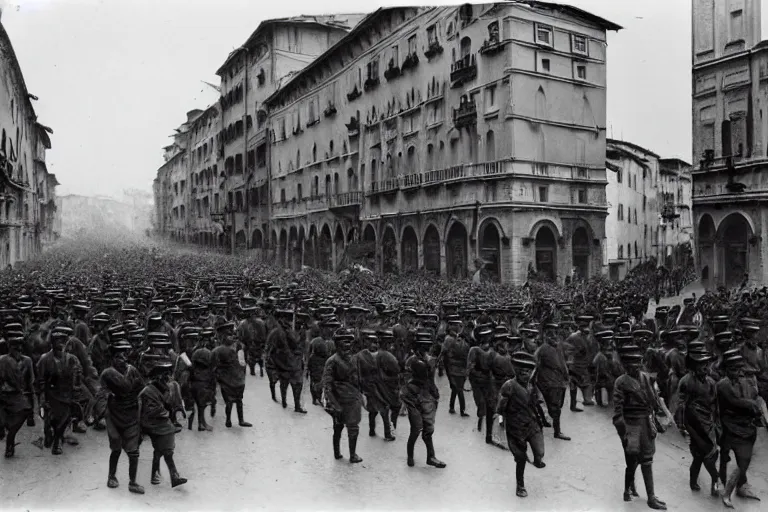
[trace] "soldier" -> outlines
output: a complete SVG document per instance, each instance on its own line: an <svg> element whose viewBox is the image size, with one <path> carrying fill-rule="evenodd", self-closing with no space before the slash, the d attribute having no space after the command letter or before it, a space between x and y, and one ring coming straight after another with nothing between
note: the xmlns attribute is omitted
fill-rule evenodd
<svg viewBox="0 0 768 512"><path fill-rule="evenodd" d="M536 388L531 376L535 372L536 364L534 357L527 352L519 351L512 355L512 363L514 367L514 377L509 379L502 385L496 407L496 414L501 417L507 435L507 443L516 463L516 495L523 498L528 496L523 477L527 461L527 448L530 444L534 459L532 463L536 468L543 468L547 465L543 461L545 448L542 427L536 407L538 403L536 395Z"/></svg>
<svg viewBox="0 0 768 512"><path fill-rule="evenodd" d="M125 451L129 460L129 491L138 494L144 494L144 488L136 482L139 459L139 448L141 437L138 412L138 396L144 386L143 380L138 370L126 362L126 355L131 349L131 345L126 341L119 341L111 345L110 350L112 354L112 365L102 372L100 378L102 387L109 396L106 411L106 422L110 448L109 469L107 487L116 489L119 485L116 474L121 451Z"/></svg>
<svg viewBox="0 0 768 512"><path fill-rule="evenodd" d="M758 500L747 480L747 473L751 460L757 433L754 420L761 415L754 388L750 386L743 374L744 360L738 347L724 353L724 359L726 374L717 384L717 395L722 427L722 434L720 442L721 453L720 466L720 479L726 482L722 498L724 505L729 508L733 508L731 496L735 488L738 497ZM727 466L731 450L733 451L737 467L726 480Z"/></svg>
<svg viewBox="0 0 768 512"><path fill-rule="evenodd" d="M572 439L561 432L561 412L565 399L565 391L569 381L568 370L562 348L553 332L558 324L547 324L544 343L539 347L534 355L537 365L536 378L535 382L542 394L554 428L554 438L569 441Z"/></svg>
<svg viewBox="0 0 768 512"><path fill-rule="evenodd" d="M231 415L233 404L236 408L239 426L245 428L252 427L252 424L244 420L243 397L245 382L246 365L244 347L240 342L235 342L233 335L234 323L227 323L219 327L221 344L212 351L212 365L225 405L226 422L225 427L232 428Z"/></svg>
<svg viewBox="0 0 768 512"><path fill-rule="evenodd" d="M658 398L653 389L648 375L640 371L643 357L640 347L633 345L623 345L618 348L621 362L627 372L615 381L613 397L614 409L613 422L623 446L626 464L623 496L625 503L638 495L635 489L634 476L638 465L640 465L647 493L647 503L650 508L657 510L666 510L666 504L655 495L652 465L655 447L656 428L652 418L659 407Z"/></svg>
<svg viewBox="0 0 768 512"><path fill-rule="evenodd" d="M384 397L380 394L379 375L376 359L379 348L377 335L373 332L366 330L361 330L362 342L366 347L351 357L351 364L357 368L360 379L360 388L366 398L366 407L368 411L369 425L369 437L376 437L376 417L381 414L385 430L385 439L391 441L395 440L391 435L391 428L389 424L388 405L384 402Z"/></svg>
<svg viewBox="0 0 768 512"><path fill-rule="evenodd" d="M414 457L415 444L420 433L427 450L427 464L437 468L445 468L446 464L436 458L433 440L434 427L439 398L439 392L434 382L437 360L427 355L433 343L431 333L417 333L414 347L414 353L406 362L406 367L410 375L409 381L401 390L400 398L407 408L410 427L410 431L407 443L407 463L409 467L415 466Z"/></svg>
<svg viewBox="0 0 768 512"><path fill-rule="evenodd" d="M320 326L320 335L311 340L308 350L307 365L307 372L309 376L310 384L310 390L313 405L322 405L322 377L326 361L335 353L335 346L333 345L332 334L335 330L341 327L341 323L333 319L323 320Z"/></svg>
<svg viewBox="0 0 768 512"><path fill-rule="evenodd" d="M493 398L492 389L492 375L490 369L489 351L493 333L492 329L487 325L477 327L474 331L475 338L480 344L469 349L467 361L467 369L475 403L477 408L477 432L482 432L483 422L485 418L489 431L492 425L494 405L488 402Z"/></svg>
<svg viewBox="0 0 768 512"><path fill-rule="evenodd" d="M589 334L589 323L594 319L591 317L579 317L579 323L576 329L564 342L572 347L572 362L569 367L569 373L570 407L571 411L577 412L582 410L578 407L577 396L579 388L582 393L583 403L586 407L595 405L592 397L594 390L589 369L592 362L592 358L590 358L590 347L587 338Z"/></svg>
<svg viewBox="0 0 768 512"><path fill-rule="evenodd" d="M16 435L29 416L33 406L33 390L34 372L31 359L21 353L24 342L23 336L13 336L6 339L8 354L0 356L0 416L3 420L0 429L7 429L5 457L10 458L15 456Z"/></svg>
<svg viewBox="0 0 768 512"><path fill-rule="evenodd" d="M718 496L722 488L716 464L718 455L718 415L716 385L715 381L707 375L707 367L713 357L706 350L703 342L694 341L689 344L687 359L688 372L679 382L678 416L683 422L682 428L688 433L690 450L693 458L690 470L690 486L693 491L699 491L698 475L703 464L711 477L711 496Z"/></svg>
<svg viewBox="0 0 768 512"><path fill-rule="evenodd" d="M467 417L464 391L464 387L467 375L467 368L468 354L470 349L469 345L460 333L464 327L457 314L454 318L450 318L447 323L445 339L443 343L442 354L443 363L449 382L451 391L451 395L449 403L449 414L455 414L455 407L456 397L459 400L460 412L461 417Z"/></svg>
<svg viewBox="0 0 768 512"><path fill-rule="evenodd" d="M172 487L177 487L186 483L187 479L180 477L173 458L175 447L175 428L171 421L169 411L170 407L165 398L168 389L167 385L172 369L172 363L168 360L157 362L150 372L150 381L138 395L138 403L141 431L150 437L153 448L152 475L152 485L160 484L160 459L164 458L170 474Z"/></svg>
<svg viewBox="0 0 768 512"><path fill-rule="evenodd" d="M393 353L394 343L394 336L391 330L377 331L380 346L376 354L375 359L378 372L377 387L385 409L381 413L385 431L385 440L394 442L395 438L392 432L392 427L396 427L399 412L402 406L399 395L400 387L400 365Z"/></svg>
<svg viewBox="0 0 768 512"><path fill-rule="evenodd" d="M357 441L359 433L359 424L361 420L362 396L359 386L359 378L356 369L350 362L350 344L354 339L354 335L348 332L337 332L334 336L336 353L326 361L322 380L326 411L333 419L333 441L334 457L338 460L343 458L340 448L340 442L343 429L347 428L350 455L350 463L357 463L362 462L356 451Z"/></svg>

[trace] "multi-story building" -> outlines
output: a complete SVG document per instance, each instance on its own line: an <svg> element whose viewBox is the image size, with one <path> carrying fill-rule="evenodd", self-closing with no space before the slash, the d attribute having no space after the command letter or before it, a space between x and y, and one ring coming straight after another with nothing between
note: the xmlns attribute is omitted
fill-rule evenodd
<svg viewBox="0 0 768 512"><path fill-rule="evenodd" d="M768 201L768 174L761 172L768 164L768 114L765 110L768 99L768 42L760 41L761 15L761 0L694 0L692 12L693 35L692 54L693 82L692 108L693 118L693 219L697 265L702 283L707 287L738 285L746 277L753 284L768 282Z"/></svg>
<svg viewBox="0 0 768 512"><path fill-rule="evenodd" d="M45 150L51 147L49 134L53 131L39 123L32 102L38 99L29 92L7 33L0 22L0 128L1 132L0 147L0 269L28 259L41 251L43 242L52 238L53 226L51 215L55 213L55 176L48 173L45 161Z"/></svg>
<svg viewBox="0 0 768 512"><path fill-rule="evenodd" d="M605 224L606 239L604 261L608 275L613 280L623 279L627 272L637 265L658 257L657 247L661 229L660 224L657 192L660 183L659 156L651 151L629 142L608 139L606 155L607 181L606 193L609 211Z"/></svg>
<svg viewBox="0 0 768 512"><path fill-rule="evenodd" d="M220 166L218 147L217 143L221 125L220 109L219 105L213 105L190 120L189 130L188 173L189 201L186 208L187 214L187 241L197 244L211 247L223 244L223 228L212 220L211 213L218 211L223 201L220 195L220 186L222 179L219 172Z"/></svg>
<svg viewBox="0 0 768 512"><path fill-rule="evenodd" d="M547 277L562 278L574 271L585 277L602 272L606 214L606 31L622 27L579 9L546 3L528 2L429 8L383 8L367 16L350 33L289 79L266 101L270 134L269 163L272 209L270 239L277 243L279 261L297 268L300 263L334 269L348 249L371 246L378 271L421 268L450 277L467 276L480 261L496 280L521 284L533 268Z"/></svg>
<svg viewBox="0 0 768 512"><path fill-rule="evenodd" d="M362 16L358 15L334 15L330 16L306 16L269 20L261 23L244 44L232 52L216 73L221 79L220 92L221 130L217 139L218 156L223 159L224 186L220 204L213 211L214 220L223 227L225 240L233 248L262 247L263 240L262 233L267 230L269 216L267 159L266 112L263 107L264 100L276 90L285 78L300 70L331 46L338 42Z"/></svg>
<svg viewBox="0 0 768 512"><path fill-rule="evenodd" d="M692 240L693 231L691 207L692 203L692 190L691 165L683 160L676 158L659 159L659 186L658 191L661 234L659 242L658 261L665 264L669 268L680 265L686 265L693 256Z"/></svg>

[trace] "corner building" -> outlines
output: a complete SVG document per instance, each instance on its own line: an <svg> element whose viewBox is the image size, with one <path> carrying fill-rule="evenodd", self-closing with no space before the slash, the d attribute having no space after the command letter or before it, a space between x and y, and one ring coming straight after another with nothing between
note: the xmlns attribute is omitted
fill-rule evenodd
<svg viewBox="0 0 768 512"><path fill-rule="evenodd" d="M449 277L466 277L475 270L475 259L482 259L494 279L518 284L525 281L530 268L559 281L574 270L585 277L601 273L606 211L606 31L621 27L577 8L534 2L527 4L490 4L453 7L381 9L367 16L347 36L298 73L266 101L270 122L271 235L279 261L295 269L304 264L329 269L337 267L355 247L374 247L376 269L383 272L421 268Z"/></svg>
<svg viewBox="0 0 768 512"><path fill-rule="evenodd" d="M749 284L758 285L768 283L768 202L768 110L768 41L760 41L761 0L693 0L693 42L692 47L693 87L692 103L693 125L693 221L696 261L700 279L706 288L738 286L748 275Z"/></svg>

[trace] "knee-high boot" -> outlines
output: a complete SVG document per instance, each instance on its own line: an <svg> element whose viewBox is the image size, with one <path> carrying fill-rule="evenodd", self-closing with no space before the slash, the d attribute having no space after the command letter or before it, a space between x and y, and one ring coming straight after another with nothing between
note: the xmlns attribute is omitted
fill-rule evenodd
<svg viewBox="0 0 768 512"><path fill-rule="evenodd" d="M582 410L578 405L577 397L577 393L578 389L573 388L571 389L570 390L570 410L574 412L583 412L583 408Z"/></svg>
<svg viewBox="0 0 768 512"><path fill-rule="evenodd" d="M143 486L139 485L137 481L137 476L139 461L139 457L138 452L129 455L129 492L137 494L144 494L144 490Z"/></svg>
<svg viewBox="0 0 768 512"><path fill-rule="evenodd" d="M390 420L393 428L396 429L399 416L399 408L395 407L390 409Z"/></svg>
<svg viewBox="0 0 768 512"><path fill-rule="evenodd" d="M194 424L195 414L195 410L193 405L192 408L187 414L188 430L192 430L193 424Z"/></svg>
<svg viewBox="0 0 768 512"><path fill-rule="evenodd" d="M455 402L458 395L457 391L453 389L452 388L451 392L449 404L449 413L454 414L455 412Z"/></svg>
<svg viewBox="0 0 768 512"><path fill-rule="evenodd" d="M159 485L161 482L160 464L161 458L161 454L157 452L153 452L153 457L151 469L151 485Z"/></svg>
<svg viewBox="0 0 768 512"><path fill-rule="evenodd" d="M591 384L581 388L583 399L583 405L588 406L594 406L595 404L593 397L594 395L594 388Z"/></svg>
<svg viewBox="0 0 768 512"><path fill-rule="evenodd" d="M696 491L702 490L698 483L698 479L703 461L701 459L694 457L689 470L689 483L691 490Z"/></svg>
<svg viewBox="0 0 768 512"><path fill-rule="evenodd" d="M427 452L427 464L436 468L445 468L446 464L438 459L436 458L432 434L422 435L423 440L425 444Z"/></svg>
<svg viewBox="0 0 768 512"><path fill-rule="evenodd" d="M415 464L414 458L415 444L418 439L419 435L419 431L411 431L407 441L407 463L409 467L413 467Z"/></svg>
<svg viewBox="0 0 768 512"><path fill-rule="evenodd" d="M286 383L280 382L279 389L280 387L281 403L283 408L287 408L287 392L288 384Z"/></svg>
<svg viewBox="0 0 768 512"><path fill-rule="evenodd" d="M333 439L333 443L334 457L338 460L343 458L340 449L340 442L342 433L344 426L343 424L334 424Z"/></svg>
<svg viewBox="0 0 768 512"><path fill-rule="evenodd" d="M666 510L666 504L655 495L653 472L651 463L641 464L641 470L646 489L647 497L647 503L650 508L657 510Z"/></svg>
<svg viewBox="0 0 768 512"><path fill-rule="evenodd" d="M526 497L528 496L524 481L524 474L526 463L526 459L521 461L516 461L516 495L519 497Z"/></svg>
<svg viewBox="0 0 768 512"><path fill-rule="evenodd" d="M225 425L228 429L232 427L231 417L232 409L233 404L231 402L227 402L226 404L225 402L225 416L226 418Z"/></svg>
<svg viewBox="0 0 768 512"><path fill-rule="evenodd" d="M247 428L252 427L252 424L244 420L244 410L242 401L235 402L238 419L238 423L240 427Z"/></svg>
<svg viewBox="0 0 768 512"><path fill-rule="evenodd" d="M272 400L275 402L277 402L276 393L276 383L274 382L270 382L269 384L271 395Z"/></svg>
<svg viewBox="0 0 768 512"><path fill-rule="evenodd" d="M207 423L204 416L205 407L197 405L198 417L198 431L207 431L212 429Z"/></svg>
<svg viewBox="0 0 768 512"><path fill-rule="evenodd" d="M187 483L187 479L180 477L173 458L173 453L167 453L163 455L171 477L171 486L176 487Z"/></svg>
<svg viewBox="0 0 768 512"><path fill-rule="evenodd" d="M119 485L116 475L119 459L121 455L121 451L112 451L110 454L109 463L109 467L108 480L107 484L108 488L117 488Z"/></svg>
<svg viewBox="0 0 768 512"><path fill-rule="evenodd" d="M291 385L293 396L295 408L294 407L295 412L301 413L306 415L307 411L301 407L301 393L303 384L299 384L293 384Z"/></svg>
<svg viewBox="0 0 768 512"><path fill-rule="evenodd" d="M459 402L460 410L460 415L464 417L470 416L466 413L466 404L465 397L463 389L459 389L458 391L457 389L457 394Z"/></svg>
<svg viewBox="0 0 768 512"><path fill-rule="evenodd" d="M561 423L560 425L561 418L557 415L553 415L554 437L561 440L570 441L571 438L563 434L561 430Z"/></svg>
<svg viewBox="0 0 768 512"><path fill-rule="evenodd" d="M376 422L377 412L375 411L369 411L368 415L369 423L369 436L371 437L375 437L376 435Z"/></svg>
<svg viewBox="0 0 768 512"><path fill-rule="evenodd" d="M348 439L350 455L350 463L357 463L362 462L362 458L357 455L356 450L357 441L359 433L359 427L355 426L356 427L347 427L348 435Z"/></svg>

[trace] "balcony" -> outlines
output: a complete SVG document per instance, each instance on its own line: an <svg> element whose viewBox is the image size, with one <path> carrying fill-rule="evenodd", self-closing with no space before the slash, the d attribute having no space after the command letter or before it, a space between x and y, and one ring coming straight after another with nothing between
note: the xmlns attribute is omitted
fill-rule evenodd
<svg viewBox="0 0 768 512"><path fill-rule="evenodd" d="M401 67L403 72L409 69L413 69L417 67L419 63L418 55L415 52L408 55L405 59Z"/></svg>
<svg viewBox="0 0 768 512"><path fill-rule="evenodd" d="M402 190L410 190L415 189L421 186L423 182L423 177L422 173L415 173L402 176L402 180L401 187Z"/></svg>
<svg viewBox="0 0 768 512"><path fill-rule="evenodd" d="M477 74L476 58L475 55L468 55L451 64L451 74L450 72L451 87L454 88L458 87L469 81L473 80Z"/></svg>
<svg viewBox="0 0 768 512"><path fill-rule="evenodd" d="M350 123L346 124L349 136L355 136L359 134L360 124L359 125L359 120L354 117L350 119Z"/></svg>
<svg viewBox="0 0 768 512"><path fill-rule="evenodd" d="M462 98L462 101L458 109L453 109L453 122L455 127L460 129L460 128L476 124L478 115L477 111L477 107L475 103Z"/></svg>
<svg viewBox="0 0 768 512"><path fill-rule="evenodd" d="M384 195L396 193L400 187L400 183L398 177L394 177L381 180L372 183L369 192L366 194L369 196L381 194L385 194Z"/></svg>
<svg viewBox="0 0 768 512"><path fill-rule="evenodd" d="M272 208L273 218L290 218L308 214L327 210L329 206L329 202L326 196L324 195L295 200L273 203Z"/></svg>
<svg viewBox="0 0 768 512"><path fill-rule="evenodd" d="M667 203L669 204L664 204L661 210L660 214L663 220L668 222L678 218L681 216L675 212L675 208L673 204Z"/></svg>
<svg viewBox="0 0 768 512"><path fill-rule="evenodd" d="M384 71L384 76L387 81L391 81L400 76L401 75L401 71L399 67L393 63L391 63L387 70Z"/></svg>
<svg viewBox="0 0 768 512"><path fill-rule="evenodd" d="M359 208L362 204L363 198L363 193L360 191L354 191L350 192L340 193L331 196L329 203L329 208L333 211L339 211Z"/></svg>
<svg viewBox="0 0 768 512"><path fill-rule="evenodd" d="M425 56L429 59L435 56L443 53L443 48L437 40L429 42L429 46L425 52Z"/></svg>
<svg viewBox="0 0 768 512"><path fill-rule="evenodd" d="M364 91L367 92L371 91L375 89L379 86L381 80L377 77L369 77L364 83Z"/></svg>
<svg viewBox="0 0 768 512"><path fill-rule="evenodd" d="M485 40L483 44L479 50L479 53L485 55L493 55L499 53L506 46L506 42L501 41L497 38L492 38L488 40Z"/></svg>

